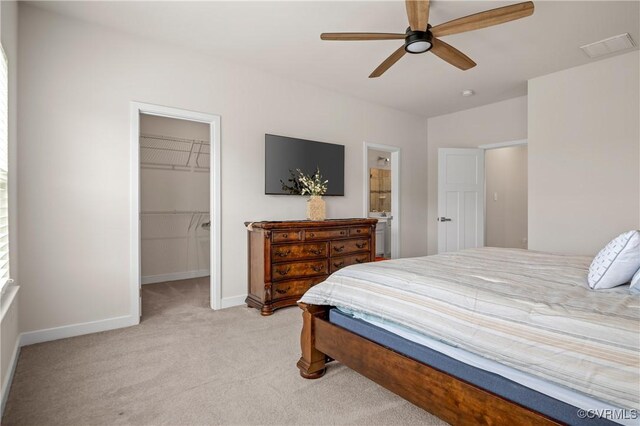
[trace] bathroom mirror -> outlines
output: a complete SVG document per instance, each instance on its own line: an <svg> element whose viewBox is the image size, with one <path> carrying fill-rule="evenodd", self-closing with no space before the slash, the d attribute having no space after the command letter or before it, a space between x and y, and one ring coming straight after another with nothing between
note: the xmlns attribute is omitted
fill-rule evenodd
<svg viewBox="0 0 640 426"><path fill-rule="evenodd" d="M370 204L370 212L390 212L391 208L391 170L378 168L370 168L370 198L369 196Z"/></svg>

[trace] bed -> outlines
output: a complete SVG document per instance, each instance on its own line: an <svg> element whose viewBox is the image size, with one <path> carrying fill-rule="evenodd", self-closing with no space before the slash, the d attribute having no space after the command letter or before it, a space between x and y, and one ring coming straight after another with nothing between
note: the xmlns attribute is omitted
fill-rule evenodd
<svg viewBox="0 0 640 426"><path fill-rule="evenodd" d="M303 310L302 355L297 365L303 378L320 378L324 373L328 361L337 360L428 411L453 424L639 424L640 406L640 297L630 294L628 286L596 291L589 289L586 279L591 258L558 255L515 249L481 248L440 255L355 265L339 271L308 291L299 302Z"/></svg>

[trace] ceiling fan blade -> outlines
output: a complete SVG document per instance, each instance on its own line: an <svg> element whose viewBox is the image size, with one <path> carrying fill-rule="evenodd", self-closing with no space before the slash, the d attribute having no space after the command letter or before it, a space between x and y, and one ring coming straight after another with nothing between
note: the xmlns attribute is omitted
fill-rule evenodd
<svg viewBox="0 0 640 426"><path fill-rule="evenodd" d="M534 6L533 2L530 1L489 10L464 17L453 20L436 26L430 29L432 34L439 37L480 29L504 23L532 15L534 11Z"/></svg>
<svg viewBox="0 0 640 426"><path fill-rule="evenodd" d="M413 31L426 31L428 22L429 14L429 0L405 0L406 9L409 21L410 27Z"/></svg>
<svg viewBox="0 0 640 426"><path fill-rule="evenodd" d="M391 33L322 33L320 37L323 40L348 41L373 40L381 40L404 39L406 36L406 34Z"/></svg>
<svg viewBox="0 0 640 426"><path fill-rule="evenodd" d="M432 40L433 46L430 51L440 58L462 70L467 70L476 66L476 63L460 51L439 39L433 38Z"/></svg>
<svg viewBox="0 0 640 426"><path fill-rule="evenodd" d="M370 74L369 78L375 78L381 76L385 72L401 58L403 57L406 52L403 45L394 52L386 59Z"/></svg>

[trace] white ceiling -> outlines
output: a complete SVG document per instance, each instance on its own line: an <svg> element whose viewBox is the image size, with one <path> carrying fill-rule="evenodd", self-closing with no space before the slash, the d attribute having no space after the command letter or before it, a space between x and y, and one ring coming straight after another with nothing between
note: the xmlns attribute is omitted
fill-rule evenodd
<svg viewBox="0 0 640 426"><path fill-rule="evenodd" d="M44 2L32 3L42 8L130 33L197 50L231 61L244 64L288 78L310 83L376 103L426 116L434 116L527 94L527 79L593 61L580 50L579 46L622 33L629 32L637 45L640 41L640 1L536 1L533 16L494 27L442 38L476 61L478 66L468 71L460 71L431 54L407 55L379 79L367 79L371 71L401 44L399 40L383 41L341 42L320 41L320 32L357 31L370 32L402 32L408 27L404 1L389 1L364 1L156 2ZM488 1L435 1L431 5L430 21L433 25L473 13L518 2ZM459 93L468 88L477 92L474 97L464 98Z"/></svg>

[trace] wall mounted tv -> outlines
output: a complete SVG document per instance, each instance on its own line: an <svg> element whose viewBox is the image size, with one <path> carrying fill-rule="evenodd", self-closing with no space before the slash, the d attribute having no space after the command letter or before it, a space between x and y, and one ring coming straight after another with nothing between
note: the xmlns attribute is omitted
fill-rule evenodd
<svg viewBox="0 0 640 426"><path fill-rule="evenodd" d="M325 195L344 196L344 146L340 145L266 134L265 139L265 194L272 195L287 195L291 194L283 187L282 182L290 185L291 172L300 169L305 173L311 175L319 168L321 175L328 180L328 189Z"/></svg>

